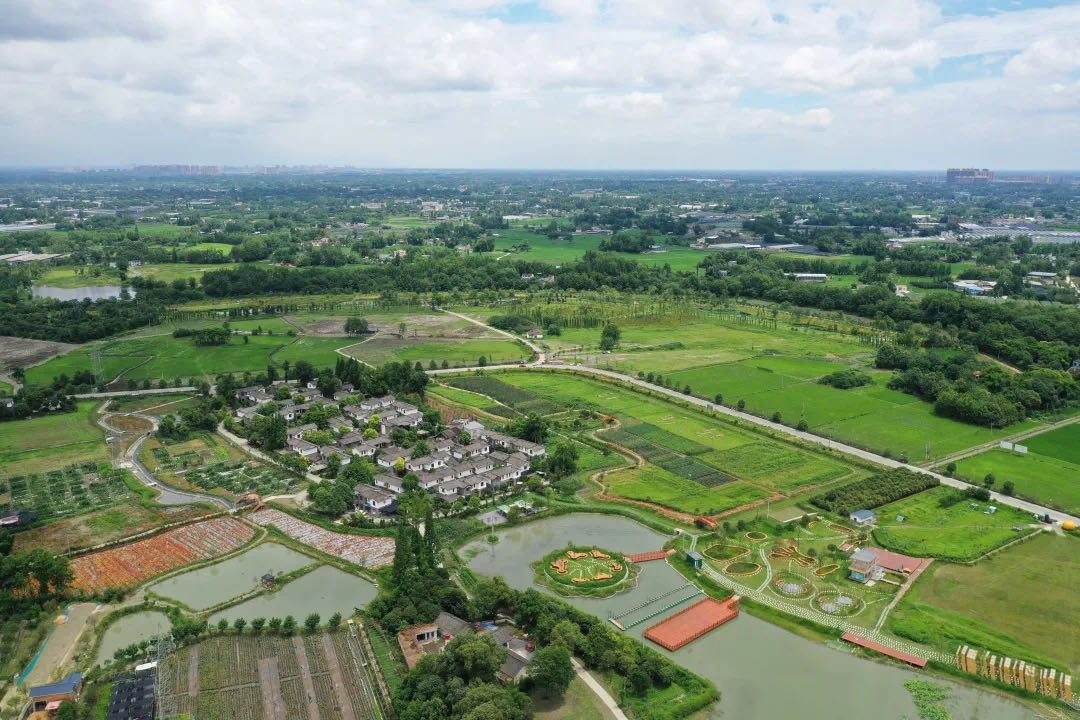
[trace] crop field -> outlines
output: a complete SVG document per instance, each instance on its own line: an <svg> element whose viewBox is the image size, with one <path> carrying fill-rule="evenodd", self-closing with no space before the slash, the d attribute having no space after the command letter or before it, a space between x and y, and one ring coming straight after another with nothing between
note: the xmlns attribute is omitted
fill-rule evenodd
<svg viewBox="0 0 1080 720"><path fill-rule="evenodd" d="M963 561L974 560L987 552L1033 531L1027 527L1032 521L1031 514L1000 504L992 513L988 508L994 504L963 498L959 490L945 486L931 489L875 509L880 525L874 532L874 539L887 549L917 557L933 557ZM946 504L959 497L958 501ZM1023 528L1019 532L1014 527Z"/></svg>
<svg viewBox="0 0 1080 720"><path fill-rule="evenodd" d="M15 550L22 551L40 548L56 554L87 547L133 535L170 523L194 519L208 513L206 509L193 506L172 506L148 508L131 502L78 515L64 517L45 525L20 532L15 537Z"/></svg>
<svg viewBox="0 0 1080 720"><path fill-rule="evenodd" d="M267 508L251 514L250 520L262 526L271 525L295 540L333 556L366 568L376 568L391 564L393 557L395 543L393 538L357 535L333 532L299 519L273 508Z"/></svg>
<svg viewBox="0 0 1080 720"><path fill-rule="evenodd" d="M375 681L367 668L371 665L359 641L348 632L302 637L281 637L270 634L221 636L206 639L197 646L180 649L170 655L159 670L160 712L162 716L189 716L207 720L302 720L314 718L372 720L381 717L373 690Z"/></svg>
<svg viewBox="0 0 1080 720"><path fill-rule="evenodd" d="M0 476L41 473L64 468L70 465L108 460L108 451L103 440L104 432L94 421L94 410L97 403L92 401L79 402L76 410L70 413L53 413L27 419L0 423Z"/></svg>
<svg viewBox="0 0 1080 720"><path fill-rule="evenodd" d="M453 403L477 409L501 417L509 418L517 414L514 410L496 402L486 395L481 395L446 385L434 385L426 388L426 395Z"/></svg>
<svg viewBox="0 0 1080 720"><path fill-rule="evenodd" d="M125 471L113 469L106 464L99 466L90 462L40 474L13 476L0 481L0 512L12 509L30 510L36 514L39 520L50 521L59 517L82 513L130 501L134 496L124 479Z"/></svg>
<svg viewBox="0 0 1080 720"><path fill-rule="evenodd" d="M241 521L230 517L211 520L176 528L143 540L77 557L70 562L74 574L73 589L89 592L98 592L111 587L133 587L159 574L196 561L210 559L227 553L240 547L252 539L255 530Z"/></svg>
<svg viewBox="0 0 1080 720"><path fill-rule="evenodd" d="M806 487L831 483L843 478L856 479L864 474L838 459L822 456L712 419L707 415L632 391L564 374L511 372L498 375L499 386L492 383L497 378L459 378L473 389L501 393L504 399L514 398L515 389L505 390L505 385L573 409L588 409L619 418L623 427L602 432L598 437L608 439L643 456L647 465L614 473L604 478L612 493L633 499L646 500L687 512L714 514L777 493L790 493Z"/></svg>
<svg viewBox="0 0 1080 720"><path fill-rule="evenodd" d="M1080 424L1071 424L1043 434L1032 437L1023 442L1028 446L1029 451L1070 463L1080 465Z"/></svg>
<svg viewBox="0 0 1080 720"><path fill-rule="evenodd" d="M499 230L500 237L496 238L496 256L509 252L513 246L528 242L530 249L523 253L517 251L509 257L515 259L556 263L576 262L587 250L598 250L603 236L576 236L570 241L555 239L525 230ZM665 253L645 254L616 253L619 258L633 260L649 265L670 265L673 270L694 270L707 254L705 252L683 247L673 246Z"/></svg>
<svg viewBox="0 0 1080 720"><path fill-rule="evenodd" d="M229 255L231 252L234 246L227 243L205 242L200 242L186 249L201 251L212 250L216 251L224 255Z"/></svg>
<svg viewBox="0 0 1080 720"><path fill-rule="evenodd" d="M714 487L707 487L659 467L647 464L641 468L636 467L610 474L603 479L612 494L631 499L651 502L680 511L700 515L713 515L766 497L767 493L746 483L734 482Z"/></svg>
<svg viewBox="0 0 1080 720"><path fill-rule="evenodd" d="M997 490L1006 481L1013 481L1015 488L1014 494L1046 506L1059 509L1074 515L1080 514L1080 465L1033 452L1023 454L997 448L960 460L957 464L957 475L978 483L991 472L995 477Z"/></svg>
<svg viewBox="0 0 1080 720"><path fill-rule="evenodd" d="M179 472L186 469L241 459L244 455L227 444L220 442L210 432L199 432L190 439L182 442L167 442L163 444L160 438L152 437L145 441L140 451L140 459L152 472L163 471Z"/></svg>
<svg viewBox="0 0 1080 720"><path fill-rule="evenodd" d="M459 367L476 365L482 355L490 365L527 361L531 356L531 351L510 339L466 339L382 336L373 338L343 350L349 355L371 365L378 365L393 361L421 362L426 368L433 359L440 367L444 359L450 366Z"/></svg>
<svg viewBox="0 0 1080 720"><path fill-rule="evenodd" d="M534 413L545 415L556 413L565 410L562 406L540 397L533 393L503 382L496 378L485 376L454 377L447 382L451 386L489 397L523 414Z"/></svg>
<svg viewBox="0 0 1080 720"><path fill-rule="evenodd" d="M176 412L196 401L193 395L182 393L172 393L174 394L147 395L113 398L108 409L112 411L123 412L137 412L152 410L159 415Z"/></svg>
<svg viewBox="0 0 1080 720"><path fill-rule="evenodd" d="M221 463L213 466L189 471L183 476L190 485L205 490L224 489L234 496L250 492L258 493L262 497L296 492L302 485L302 481L294 475L276 467L260 465L248 462Z"/></svg>
<svg viewBox="0 0 1080 720"><path fill-rule="evenodd" d="M1068 666L1074 674L1080 669L1080 627L1075 620L1080 614L1080 539L1045 533L1034 539L1010 548L970 566L936 563L919 580L899 604L889 622L889 630L913 637L951 653L961 644L968 644L1031 661Z"/></svg>

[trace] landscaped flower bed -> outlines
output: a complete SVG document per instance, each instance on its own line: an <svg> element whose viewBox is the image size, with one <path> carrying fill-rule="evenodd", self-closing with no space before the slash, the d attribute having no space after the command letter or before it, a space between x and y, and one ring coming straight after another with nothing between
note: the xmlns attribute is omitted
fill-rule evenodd
<svg viewBox="0 0 1080 720"><path fill-rule="evenodd" d="M758 531L750 531L745 534L746 538L754 542L760 542L768 539L768 535L762 532Z"/></svg>
<svg viewBox="0 0 1080 720"><path fill-rule="evenodd" d="M750 576L759 572L761 567L758 563L737 561L730 563L724 567L724 572L729 575L734 576Z"/></svg>
<svg viewBox="0 0 1080 720"><path fill-rule="evenodd" d="M537 581L564 595L588 595L594 597L607 597L633 586L632 581L640 571L639 566L629 562L619 553L588 546L568 546L548 553L545 557L533 564Z"/></svg>
<svg viewBox="0 0 1080 720"><path fill-rule="evenodd" d="M129 544L77 557L70 562L74 575L73 588L95 593L111 587L133 587L154 576L192 562L213 558L241 547L254 536L253 528L238 520L226 517L181 527Z"/></svg>
<svg viewBox="0 0 1080 720"><path fill-rule="evenodd" d="M831 574L840 568L840 565L836 564L830 564L822 567L818 568L813 571L815 576L823 578Z"/></svg>
<svg viewBox="0 0 1080 720"><path fill-rule="evenodd" d="M865 603L860 599L847 595L842 592L825 592L816 596L813 601L813 606L817 609L828 614L838 616L849 616L857 614L865 607Z"/></svg>
<svg viewBox="0 0 1080 720"><path fill-rule="evenodd" d="M250 519L261 526L272 525L293 539L333 556L338 557L363 567L376 568L392 564L395 545L393 538L336 533L304 521L275 509L267 508L251 514Z"/></svg>

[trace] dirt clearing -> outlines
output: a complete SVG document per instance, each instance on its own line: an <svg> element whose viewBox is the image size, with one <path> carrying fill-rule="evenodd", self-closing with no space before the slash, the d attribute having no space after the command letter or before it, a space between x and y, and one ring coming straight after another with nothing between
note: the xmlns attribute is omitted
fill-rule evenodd
<svg viewBox="0 0 1080 720"><path fill-rule="evenodd" d="M26 368L42 363L55 356L77 349L79 345L6 336L0 336L0 367L11 368L17 367Z"/></svg>

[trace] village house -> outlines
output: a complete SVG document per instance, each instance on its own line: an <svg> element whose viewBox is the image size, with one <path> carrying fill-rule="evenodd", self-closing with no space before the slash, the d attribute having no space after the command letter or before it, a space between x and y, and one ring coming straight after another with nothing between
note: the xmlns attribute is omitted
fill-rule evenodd
<svg viewBox="0 0 1080 720"><path fill-rule="evenodd" d="M396 501L394 494L377 486L360 483L354 487L355 501L357 506L368 511L383 511L393 506Z"/></svg>

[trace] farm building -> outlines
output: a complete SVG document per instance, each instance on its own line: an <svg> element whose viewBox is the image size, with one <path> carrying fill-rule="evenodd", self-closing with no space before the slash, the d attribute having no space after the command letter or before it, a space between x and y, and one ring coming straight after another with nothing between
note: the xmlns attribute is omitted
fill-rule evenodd
<svg viewBox="0 0 1080 720"><path fill-rule="evenodd" d="M81 673L73 672L59 682L33 687L29 691L29 696L35 713L43 712L48 713L54 713L64 701L77 702L80 694L83 679Z"/></svg>
<svg viewBox="0 0 1080 720"><path fill-rule="evenodd" d="M850 557L849 572L849 578L858 582L864 583L874 578L881 570L877 560L877 556L873 551L863 548L854 552Z"/></svg>
<svg viewBox="0 0 1080 720"><path fill-rule="evenodd" d="M849 515L849 519L858 526L863 526L870 525L876 522L876 515L870 510L864 509L860 509L853 512Z"/></svg>

